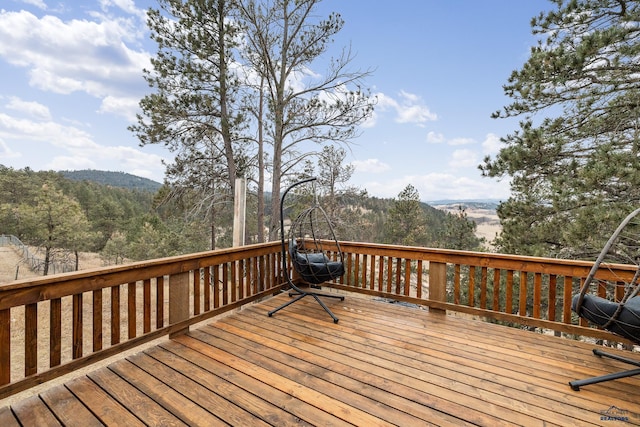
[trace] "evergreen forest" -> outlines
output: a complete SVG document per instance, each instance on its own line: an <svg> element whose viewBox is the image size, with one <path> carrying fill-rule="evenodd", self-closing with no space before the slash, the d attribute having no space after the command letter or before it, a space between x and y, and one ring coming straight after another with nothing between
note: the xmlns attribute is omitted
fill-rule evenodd
<svg viewBox="0 0 640 427"><path fill-rule="evenodd" d="M27 168L18 170L0 165L0 234L16 235L24 244L39 248L49 263L76 263L78 252L99 252L105 265L204 251L212 248L211 236L215 235L214 248L231 247L233 204L231 199L218 207L214 233L208 220L190 214L190 205L165 196L171 191L165 184L156 191L138 188L141 178L124 173L96 171L80 171L69 178L69 172L36 172ZM419 201L419 194L410 184L394 200L367 196L366 191L352 188L336 192L333 199L322 192L319 202L330 214L339 239L344 240L474 250L482 249L483 240L475 236L476 224L468 219L464 210L454 214L441 211ZM247 197L246 243L258 243L255 216L256 196L249 191ZM310 202L310 194L295 194L292 202L288 207L288 215L294 215ZM263 237L269 234L266 229Z"/></svg>

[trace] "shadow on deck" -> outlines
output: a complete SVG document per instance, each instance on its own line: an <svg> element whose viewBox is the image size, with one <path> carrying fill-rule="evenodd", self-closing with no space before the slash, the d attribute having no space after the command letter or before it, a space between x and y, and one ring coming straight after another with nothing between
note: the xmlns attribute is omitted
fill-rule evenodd
<svg viewBox="0 0 640 427"><path fill-rule="evenodd" d="M290 306L270 318L265 313L289 298L284 295L248 306L234 314L45 391L0 410L0 426L27 425L238 425L454 425L512 426L517 425L612 425L610 418L625 418L626 423L640 425L640 379L632 378L584 387L580 392L572 391L567 381L627 368L617 362L594 357L589 344L401 305L349 296L345 301L326 301L341 320L336 325L312 298Z"/></svg>

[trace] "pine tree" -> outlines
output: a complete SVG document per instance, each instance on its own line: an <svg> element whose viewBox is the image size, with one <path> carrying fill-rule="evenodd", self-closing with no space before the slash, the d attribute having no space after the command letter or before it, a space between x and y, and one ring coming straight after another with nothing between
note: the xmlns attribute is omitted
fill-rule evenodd
<svg viewBox="0 0 640 427"><path fill-rule="evenodd" d="M393 205L388 214L385 224L385 243L407 246L427 245L426 217L420 203L420 199L419 192L409 183L398 195L394 201Z"/></svg>
<svg viewBox="0 0 640 427"><path fill-rule="evenodd" d="M498 250L505 252L574 258L592 258L622 218L640 202L640 89L638 54L640 50L640 2L627 0L554 0L558 8L532 19L533 33L541 37L522 68L513 72L503 90L513 100L493 117L521 116L520 128L503 139L505 146L494 159L487 157L480 168L487 177L510 177L512 196L497 209L504 228L498 242Z"/></svg>

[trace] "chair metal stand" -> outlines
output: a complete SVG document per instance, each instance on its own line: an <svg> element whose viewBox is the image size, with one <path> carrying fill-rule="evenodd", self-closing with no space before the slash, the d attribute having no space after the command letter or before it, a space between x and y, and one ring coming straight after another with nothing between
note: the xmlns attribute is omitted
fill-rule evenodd
<svg viewBox="0 0 640 427"><path fill-rule="evenodd" d="M289 280L289 285L295 290L289 293L290 297L296 296L297 297L280 306L268 312L268 316L271 317L275 313L284 308L298 301L307 296L312 296L320 305L332 318L334 323L338 323L339 320L320 298L321 297L325 297L339 299L340 301L344 301L344 296L336 295L332 295L320 293L312 292L305 291L297 287L293 282Z"/></svg>
<svg viewBox="0 0 640 427"><path fill-rule="evenodd" d="M316 178L311 178L295 183L286 189L281 197L280 208L281 242L282 258L283 270L288 284L292 290L288 295L295 298L280 306L268 312L269 318L275 313L288 306L308 296L312 296L331 317L334 323L338 323L339 319L335 315L319 297L324 297L338 299L343 302L346 297L338 295L332 295L304 290L298 287L293 281L290 276L287 264L287 250L284 231L284 203L285 197L289 191L295 187L304 183L316 180ZM309 284L313 287L319 284Z"/></svg>
<svg viewBox="0 0 640 427"><path fill-rule="evenodd" d="M640 361L634 360L614 354L608 353L598 349L592 349L595 356L604 357L620 361L638 367L638 369L633 369L604 375L580 380L569 381L569 384L574 391L579 391L581 386L589 385L612 380L640 375Z"/></svg>

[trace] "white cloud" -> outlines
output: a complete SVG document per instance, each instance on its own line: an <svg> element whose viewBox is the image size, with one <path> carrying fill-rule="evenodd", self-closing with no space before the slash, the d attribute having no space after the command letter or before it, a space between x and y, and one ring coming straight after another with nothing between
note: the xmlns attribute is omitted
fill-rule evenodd
<svg viewBox="0 0 640 427"><path fill-rule="evenodd" d="M138 19L101 17L97 21L79 20L62 21L58 17L47 15L40 18L25 10L17 12L0 11L0 56L13 65L27 68L31 85L42 90L65 94L77 91L84 92L94 97L103 98L110 95L123 97L135 95L146 87L142 78L142 68L149 67L149 54L143 51L136 51L127 46L127 42L139 42L143 35Z"/></svg>
<svg viewBox="0 0 640 427"><path fill-rule="evenodd" d="M68 149L94 148L97 145L92 140L89 134L75 127L61 125L51 121L34 121L27 119L21 119L0 113L0 137L16 140L38 141L51 144L57 147Z"/></svg>
<svg viewBox="0 0 640 427"><path fill-rule="evenodd" d="M421 125L428 121L434 121L438 119L437 115L431 112L418 95L413 94L403 91L399 92L399 99L395 99L383 93L376 94L378 101L376 105L376 110L383 112L390 110L394 110L396 114L395 121L399 123L409 123Z"/></svg>
<svg viewBox="0 0 640 427"><path fill-rule="evenodd" d="M366 159L368 160L360 161L356 160L351 163L355 168L356 172L379 173L389 170L390 166L386 163L382 162L378 159Z"/></svg>
<svg viewBox="0 0 640 427"><path fill-rule="evenodd" d="M433 121L437 120L437 115L431 112L427 106L423 104L422 99L417 95L401 91L400 95L402 102L397 109L398 113L397 121L400 123L414 123L421 124L428 121Z"/></svg>
<svg viewBox="0 0 640 427"><path fill-rule="evenodd" d="M51 119L51 115L48 107L40 103L31 101L24 101L17 97L10 97L7 105L6 103L6 108L12 110L24 113L31 117L38 120L42 120L46 121Z"/></svg>
<svg viewBox="0 0 640 427"><path fill-rule="evenodd" d="M39 152L51 151L58 154L41 167L55 170L99 167L108 170L136 171L139 175L151 178L163 175L162 157L156 154L145 152L136 148L124 146L107 146L96 143L91 135L83 130L73 126L67 126L51 121L34 121L26 119L21 119L0 113L0 157L16 157L20 155L11 150L11 145L21 147L28 144L34 149L40 144Z"/></svg>
<svg viewBox="0 0 640 427"><path fill-rule="evenodd" d="M373 181L364 183L362 187L367 189L372 194L384 197L394 198L409 184L413 185L419 193L422 201L449 199L499 199L506 200L510 192L508 181L498 181L473 177L461 176L445 173L430 173L422 175L407 175L400 178L382 182Z"/></svg>
<svg viewBox="0 0 640 427"><path fill-rule="evenodd" d="M47 6L44 0L22 0L23 3L35 6L36 7L43 10L47 10Z"/></svg>
<svg viewBox="0 0 640 427"><path fill-rule="evenodd" d="M85 157L57 156L56 156L47 164L45 166L46 169L55 170L69 170L90 169L94 169L97 167L96 163L92 160Z"/></svg>
<svg viewBox="0 0 640 427"><path fill-rule="evenodd" d="M458 138L447 139L444 134L431 131L429 131L426 139L428 143L437 144L446 142L450 146L455 146L475 144L475 140L471 138L458 137Z"/></svg>
<svg viewBox="0 0 640 427"><path fill-rule="evenodd" d="M477 155L475 151L467 149L457 149L452 153L451 158L449 162L449 166L455 168L471 168L478 165Z"/></svg>
<svg viewBox="0 0 640 427"><path fill-rule="evenodd" d="M450 139L447 144L453 146L474 144L475 140L471 138L466 138L458 137L460 138L456 138Z"/></svg>
<svg viewBox="0 0 640 427"><path fill-rule="evenodd" d="M136 114L139 110L139 104L138 100L134 98L130 98L107 96L103 100L99 110L100 113L109 113L122 116L130 122L136 122Z"/></svg>
<svg viewBox="0 0 640 427"><path fill-rule="evenodd" d="M22 156L21 153L12 151L12 150L6 142L0 138L0 159L2 159L17 158Z"/></svg>
<svg viewBox="0 0 640 427"><path fill-rule="evenodd" d="M432 131L429 131L427 135L427 142L430 143L441 143L445 141L445 136L441 133L436 133Z"/></svg>
<svg viewBox="0 0 640 427"><path fill-rule="evenodd" d="M488 133L485 139L482 144L483 154L487 154L491 155L496 154L499 152L503 145L501 141L499 136L492 133Z"/></svg>
<svg viewBox="0 0 640 427"><path fill-rule="evenodd" d="M114 6L129 14L138 16L140 19L144 20L146 17L146 11L142 9L137 8L133 0L100 0L102 10L107 11L112 6Z"/></svg>

